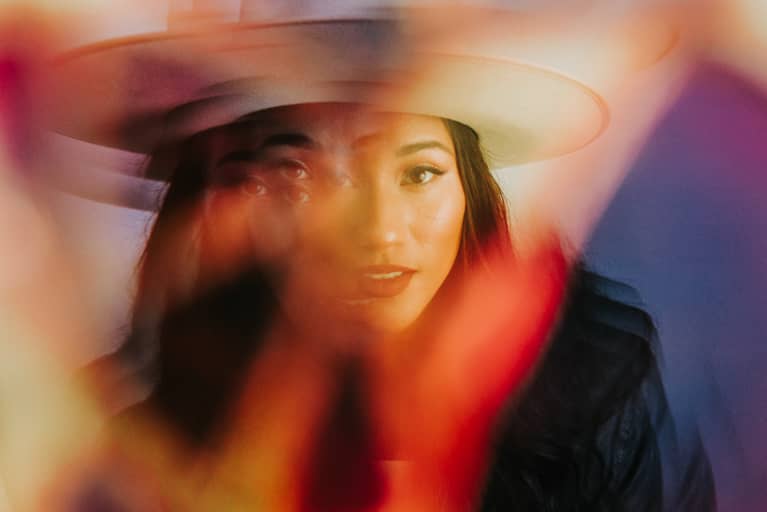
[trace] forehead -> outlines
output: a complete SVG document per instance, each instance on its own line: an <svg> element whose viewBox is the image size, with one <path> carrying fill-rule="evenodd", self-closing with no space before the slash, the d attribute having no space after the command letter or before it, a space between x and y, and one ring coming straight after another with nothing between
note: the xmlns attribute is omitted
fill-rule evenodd
<svg viewBox="0 0 767 512"><path fill-rule="evenodd" d="M368 105L340 103L326 103L322 104L304 104L278 107L250 114L227 126L212 131L213 137L242 141L257 141L276 133L297 134L304 135L322 146L362 142L367 142L371 140L392 141L416 139L434 139L452 147L452 142L444 120L437 117L416 114L387 112Z"/></svg>

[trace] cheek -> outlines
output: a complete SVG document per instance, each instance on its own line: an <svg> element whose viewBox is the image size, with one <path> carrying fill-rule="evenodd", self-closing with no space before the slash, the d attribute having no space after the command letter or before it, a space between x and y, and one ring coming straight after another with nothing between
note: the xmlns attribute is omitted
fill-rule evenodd
<svg viewBox="0 0 767 512"><path fill-rule="evenodd" d="M453 267L460 247L465 209L465 199L462 187L459 185L443 190L432 199L423 202L411 210L410 228L413 253L417 254L420 271L411 291L403 295L392 309L384 315L380 323L387 329L395 332L404 330L416 321L432 301L446 280Z"/></svg>
<svg viewBox="0 0 767 512"><path fill-rule="evenodd" d="M463 190L458 183L456 186L446 187L432 198L420 205L411 221L411 230L414 238L421 248L424 257L429 259L428 263L438 269L451 268L459 248L465 211L465 199Z"/></svg>

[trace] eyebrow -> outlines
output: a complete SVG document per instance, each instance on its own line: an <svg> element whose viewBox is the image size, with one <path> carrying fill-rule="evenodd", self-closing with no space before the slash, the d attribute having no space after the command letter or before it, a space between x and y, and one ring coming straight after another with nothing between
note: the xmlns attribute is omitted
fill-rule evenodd
<svg viewBox="0 0 767 512"><path fill-rule="evenodd" d="M258 151L268 147L279 146L292 146L311 149L316 147L319 145L315 141L305 134L296 132L289 133L279 133L268 136L259 146Z"/></svg>
<svg viewBox="0 0 767 512"><path fill-rule="evenodd" d="M427 140L403 145L396 150L395 156L402 157L410 155L426 149L438 149L452 156L453 156L453 151L446 145L436 140ZM383 136L380 132L377 132L366 135L364 135L356 139L352 144L353 147L361 147L372 143L382 138Z"/></svg>
<svg viewBox="0 0 767 512"><path fill-rule="evenodd" d="M245 149L231 152L218 162L218 165L231 162L247 162L257 160L259 153L268 148L280 146L288 146L311 149L319 147L317 143L305 134L297 133L279 133L268 136L256 149Z"/></svg>
<svg viewBox="0 0 767 512"><path fill-rule="evenodd" d="M315 149L319 147L318 143L305 134L297 132L286 132L284 133L277 133L266 137L262 143L254 150L244 150L231 153L224 158L219 164L232 161L247 161L256 159L259 153L265 149L272 147L283 146L288 146L311 149ZM404 157L428 149L438 149L453 157L453 151L444 144L436 140L427 140L406 144L399 147L395 153L395 157ZM363 145L378 137L377 133L368 136L364 136L356 140L353 144L354 146Z"/></svg>
<svg viewBox="0 0 767 512"><path fill-rule="evenodd" d="M430 141L417 142L404 145L397 149L395 155L398 157L403 157L427 149L439 149L452 156L453 152L445 145L438 141L434 140L428 140Z"/></svg>

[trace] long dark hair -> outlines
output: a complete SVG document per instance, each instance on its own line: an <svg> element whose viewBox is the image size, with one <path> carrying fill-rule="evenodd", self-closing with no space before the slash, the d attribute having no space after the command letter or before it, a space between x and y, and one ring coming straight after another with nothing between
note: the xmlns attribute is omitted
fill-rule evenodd
<svg viewBox="0 0 767 512"><path fill-rule="evenodd" d="M499 423L495 450L480 508L484 511L503 510L623 510L624 487L632 485L637 470L656 475L660 472L639 464L618 470L608 457L605 444L622 442L620 437L604 440L604 433L629 403L637 402L643 383L655 365L651 344L654 333L650 319L642 311L611 300L597 291L598 277L577 266L565 312L543 364L522 395L515 400ZM249 268L201 293L196 288L200 247L205 245L205 234L193 220L205 189L205 156L196 137L163 151L179 157L141 261L137 297L130 334L121 354L136 363L155 387L147 403L194 443L209 443L225 422L247 370L249 360L257 354L261 337L276 311L276 301L261 267ZM453 140L466 202L462 239L455 267L474 264L494 249L512 250L504 198L485 161L477 134L465 125L447 120L446 125ZM621 456L630 463L654 452L654 439L642 438L639 450ZM601 315L606 310L614 318L630 317L641 329L617 328ZM647 498L648 510L653 510L659 495L659 484L653 475ZM642 435L651 435L652 429L644 429Z"/></svg>

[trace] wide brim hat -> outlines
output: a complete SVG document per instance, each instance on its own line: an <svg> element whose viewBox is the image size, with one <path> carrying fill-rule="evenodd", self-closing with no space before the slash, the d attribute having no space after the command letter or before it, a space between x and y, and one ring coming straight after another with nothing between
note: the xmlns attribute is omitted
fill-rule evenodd
<svg viewBox="0 0 767 512"><path fill-rule="evenodd" d="M540 16L504 10L462 8L458 10L423 9L367 10L361 15L328 19L304 18L264 22L243 16L236 22L199 21L172 24L167 31L108 40L77 48L59 55L53 64L48 127L69 138L146 155L205 130L230 123L251 112L294 104L322 102L350 102L374 105L382 110L438 116L466 124L475 131L492 170L563 155L583 147L600 135L609 123L609 107L596 89L567 71L562 51L567 49L574 60L597 63L615 49L608 38L590 41L590 47L566 48L575 41L542 35ZM656 59L672 44L673 34L666 30L637 56L631 57L643 65ZM151 179L168 179L154 169ZM547 24L550 36L558 26Z"/></svg>

